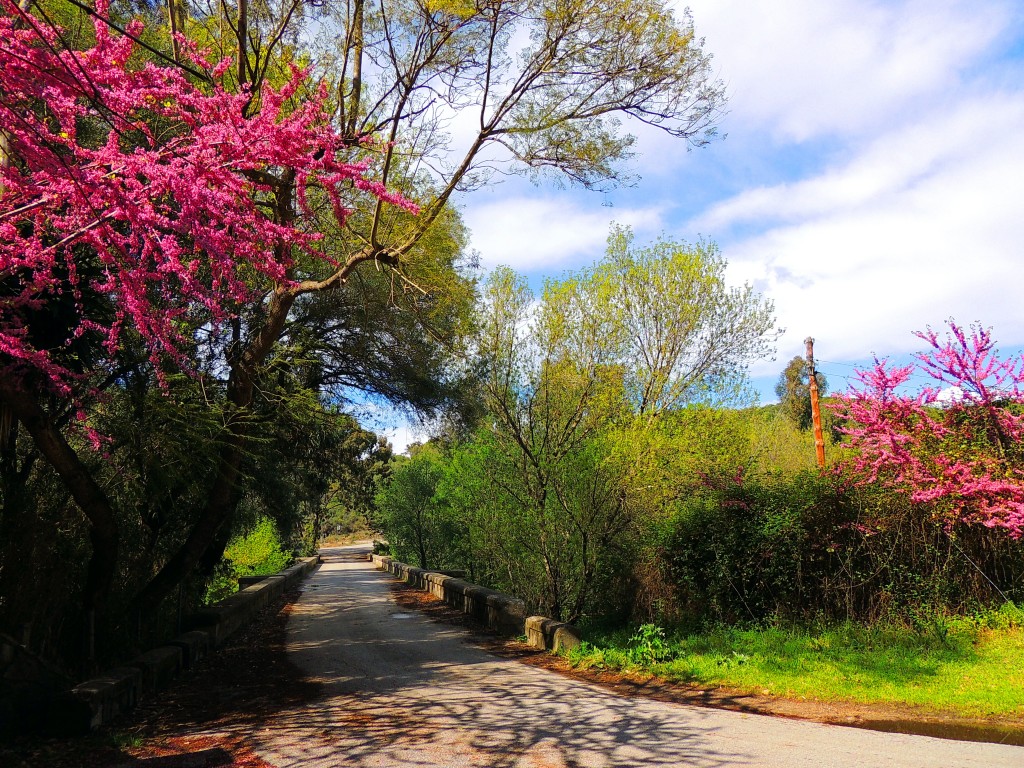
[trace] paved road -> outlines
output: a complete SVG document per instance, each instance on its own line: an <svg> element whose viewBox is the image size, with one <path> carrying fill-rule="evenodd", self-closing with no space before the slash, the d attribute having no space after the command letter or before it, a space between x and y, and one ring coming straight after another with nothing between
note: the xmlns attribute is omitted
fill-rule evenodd
<svg viewBox="0 0 1024 768"><path fill-rule="evenodd" d="M600 688L513 661L498 659L466 643L464 632L404 611L392 601L387 583L391 577L356 558L359 546L324 550L325 563L307 584L289 622L289 659L323 684L324 698L301 709L281 714L250 738L260 756L279 768L402 766L492 766L499 768L682 766L891 767L1024 767L1024 748L906 736L621 697Z"/></svg>

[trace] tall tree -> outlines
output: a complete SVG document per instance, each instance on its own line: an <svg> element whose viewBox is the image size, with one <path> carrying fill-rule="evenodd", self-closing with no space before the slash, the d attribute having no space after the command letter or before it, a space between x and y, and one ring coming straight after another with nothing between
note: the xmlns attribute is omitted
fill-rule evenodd
<svg viewBox="0 0 1024 768"><path fill-rule="evenodd" d="M806 359L800 356L794 356L780 375L775 387L775 394L779 399L782 410L800 429L805 431L811 429L813 422L811 401L809 368ZM824 396L828 391L827 378L816 370L815 375L820 396Z"/></svg>
<svg viewBox="0 0 1024 768"><path fill-rule="evenodd" d="M774 329L774 305L749 286L729 287L725 280L726 263L714 242L685 243L662 238L647 247L634 248L632 231L616 225L609 234L607 256L589 279L595 311L605 314L616 333L609 339L617 345L616 357L625 367L629 397L638 414L651 416L695 402L717 403L742 403L747 397L746 372L749 362L772 355L779 332Z"/></svg>
<svg viewBox="0 0 1024 768"><path fill-rule="evenodd" d="M632 248L629 230L614 228L605 259L592 268L548 284L538 303L523 281L507 270L495 270L485 288L477 344L492 427L476 437L488 472L490 493L506 499L493 502L498 516L512 515L518 523L507 526L528 569L542 575L538 601L554 617L576 620L584 611L594 585L592 577L630 523L634 508L626 486L638 466L633 451L639 436L663 414L689 403L731 399L740 390L747 361L769 352L775 335L771 304L748 288L730 289L723 280L724 263L713 246L660 241L650 248Z"/></svg>
<svg viewBox="0 0 1024 768"><path fill-rule="evenodd" d="M82 52L66 49L60 32L6 0L0 21L0 125L13 161L0 168L0 288L4 296L0 327L0 398L60 477L89 522L92 553L84 590L84 606L93 613L109 594L119 555L118 515L82 453L84 444L66 429L78 429L99 443L82 409L91 396L127 374L118 359L127 348L140 349L159 378L172 366L195 371L192 334L201 328L228 324L240 304L252 301L258 285L271 281L287 287L297 258L325 259L316 235L295 225L295 208L309 209L304 201L268 196L277 173L305 195L315 189L343 219L346 202L363 191L414 208L364 177L366 163L350 162L346 143L329 125L324 90L297 109L287 103L306 80L298 70L283 89L264 88L260 113L246 116L248 97L229 94L218 81L224 66L203 73L209 90L200 90L179 68L128 67L141 26L131 23L123 36L112 35L104 21L95 23L96 45ZM228 416L219 462L231 481L214 492L218 505L230 502L243 454L246 417L237 410ZM228 382L227 396L235 405L251 403L255 372ZM277 339L266 333L248 347L266 354ZM194 67L203 63L193 52Z"/></svg>
<svg viewBox="0 0 1024 768"><path fill-rule="evenodd" d="M384 279L393 305L411 310L423 321L416 330L444 350L459 318L438 308L447 294L470 295L453 273L455 247L439 258L429 239L443 227L453 195L476 188L502 169L557 175L591 188L619 182L633 142L618 121L625 117L656 126L694 146L710 140L723 97L688 15L677 21L659 0L603 3L449 2L349 3L326 6L343 32L341 49L315 58L316 69L332 79L335 133L324 118L328 100L300 77L280 76L299 55L300 3L191 8L189 30L236 59L208 71L192 52L181 51L177 66L128 68L138 25L124 37L108 34L106 4L96 6L98 47L84 54L71 52L58 32L4 0L5 18L19 18L35 39L6 26L1 46L11 63L2 70L33 88L32 75L44 72L64 100L48 120L23 104L4 101L4 130L20 139L18 174L8 174L3 206L5 235L29 238L29 253L42 258L84 245L97 254L113 254L93 280L71 260L67 279L55 265L40 272L49 282L19 284L22 260L3 265L22 315L9 326L5 354L39 371L57 386L78 386L67 352L81 327L103 334L108 357L129 332L129 316L153 352L153 369L200 368L217 379L225 415L203 510L133 602L139 610L153 610L206 554L232 517L251 433L258 380L273 357L298 342L309 320L326 316L309 308L358 291L358 282ZM22 385L0 391L52 462L93 520L95 572L87 601L95 604L110 587L110 555L119 537L109 503L53 415ZM35 346L25 328L36 290L71 297L79 315L78 285L106 286L108 297L127 300L126 314L75 324L53 350ZM473 134L456 153L442 127L458 116L472 116ZM78 113L99 128L100 143L80 141ZM189 360L194 327L208 335L203 355ZM223 259L245 232L254 233L234 259ZM33 188L25 181L44 167L51 176ZM331 310L346 321L352 303L338 302ZM417 216L385 187L417 202ZM365 177L379 151L379 172L373 182ZM48 93L29 89L35 104L47 104ZM351 185L377 201L341 193ZM23 93L5 80L4 94ZM193 259L193 242L207 260ZM354 324L373 335L380 327ZM89 372L112 371L105 362Z"/></svg>

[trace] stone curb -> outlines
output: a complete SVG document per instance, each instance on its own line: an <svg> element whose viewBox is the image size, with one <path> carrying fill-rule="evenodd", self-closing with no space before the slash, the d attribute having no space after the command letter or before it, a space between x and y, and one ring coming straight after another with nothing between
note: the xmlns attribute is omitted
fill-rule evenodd
<svg viewBox="0 0 1024 768"><path fill-rule="evenodd" d="M52 704L48 718L51 731L65 735L81 734L107 723L138 704L139 700L167 687L181 670L191 668L196 662L221 645L236 631L249 622L264 608L314 570L320 562L319 557L302 558L294 565L186 618L184 625L187 631L175 638L98 677L82 682Z"/></svg>
<svg viewBox="0 0 1024 768"><path fill-rule="evenodd" d="M370 559L378 569L390 572L416 588L426 591L462 612L475 618L505 636L526 635L528 643L539 650L561 651L578 647L581 641L579 630L573 625L541 616L526 617L524 601L469 582L450 574L455 572L433 572L411 566L387 556L371 554Z"/></svg>

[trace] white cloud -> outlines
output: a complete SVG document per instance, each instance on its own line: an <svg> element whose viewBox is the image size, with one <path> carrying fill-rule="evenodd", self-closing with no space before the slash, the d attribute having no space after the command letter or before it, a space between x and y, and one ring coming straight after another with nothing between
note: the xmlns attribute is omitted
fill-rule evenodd
<svg viewBox="0 0 1024 768"><path fill-rule="evenodd" d="M1013 149L1017 142L1017 127L1024 123L1024 97L1020 94L989 94L964 101L950 108L943 106L879 137L858 150L851 148L851 158L809 179L751 189L713 206L696 218L691 224L703 231L719 231L741 223L802 221L840 209L850 211L860 207L877 205L879 199L913 190L944 174L954 174L994 154ZM992 196L1005 197L999 188L989 189L982 199ZM1007 176L1016 175L1007 167Z"/></svg>
<svg viewBox="0 0 1024 768"><path fill-rule="evenodd" d="M779 358L799 354L803 337L816 336L824 358L839 360L908 352L920 346L910 332L953 316L961 322L979 321L994 328L1003 344L1024 344L1024 328L1019 307L1019 281L1023 275L1024 225L1020 201L1024 199L1024 137L1018 129L1024 122L1024 94L996 95L963 103L943 124L932 116L872 143L846 164L795 184L768 187L745 193L714 207L691 226L718 229L755 222L762 227L757 234L724 241L733 276L754 283L776 302L780 323L789 330Z"/></svg>
<svg viewBox="0 0 1024 768"><path fill-rule="evenodd" d="M600 205L599 198L591 194L585 195L593 201L590 205L581 204L568 194L557 196L538 192L536 196L509 195L481 203L481 192L463 214L471 233L471 247L479 251L484 268L505 265L519 271L542 271L548 274L586 262L591 263L603 254L609 226L612 221L633 227L638 232L658 231L662 224L662 210L660 206L641 208L605 208Z"/></svg>
<svg viewBox="0 0 1024 768"><path fill-rule="evenodd" d="M893 114L913 111L923 99L947 93L960 83L966 67L983 55L1011 22L1013 5L1007 0L910 0L905 2L792 0L760 3L743 0L689 0L698 35L704 36L730 94L730 124L764 127L778 140L800 142L819 135L858 135L885 127Z"/></svg>

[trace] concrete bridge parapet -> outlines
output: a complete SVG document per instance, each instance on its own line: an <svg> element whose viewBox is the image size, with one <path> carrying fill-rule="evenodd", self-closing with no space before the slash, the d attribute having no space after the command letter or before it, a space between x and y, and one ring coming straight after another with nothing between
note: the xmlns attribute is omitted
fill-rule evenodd
<svg viewBox="0 0 1024 768"><path fill-rule="evenodd" d="M572 625L541 616L526 617L526 606L522 600L464 580L448 572L429 571L402 563L388 556L371 554L370 558L377 568L394 574L412 586L427 592L466 614L472 616L492 629L507 636L526 635L528 642L536 648L557 651L577 647L580 643L580 631Z"/></svg>

